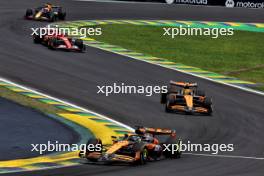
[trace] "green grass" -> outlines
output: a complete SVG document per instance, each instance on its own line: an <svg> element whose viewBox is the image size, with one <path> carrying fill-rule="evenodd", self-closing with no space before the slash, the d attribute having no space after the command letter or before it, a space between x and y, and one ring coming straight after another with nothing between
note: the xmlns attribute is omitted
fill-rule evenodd
<svg viewBox="0 0 264 176"><path fill-rule="evenodd" d="M177 63L181 63L192 66L198 67L206 70L237 77L243 80L252 81L258 83L264 83L264 33L240 31L235 31L233 36L220 36L216 39L213 39L209 36L177 36L173 39L163 35L164 32L162 27L129 25L101 25L103 33L101 36L93 36L94 39L118 46L138 52L148 54L154 56L168 59ZM254 68L258 66L262 66L259 68ZM261 89L264 90L263 86Z"/></svg>

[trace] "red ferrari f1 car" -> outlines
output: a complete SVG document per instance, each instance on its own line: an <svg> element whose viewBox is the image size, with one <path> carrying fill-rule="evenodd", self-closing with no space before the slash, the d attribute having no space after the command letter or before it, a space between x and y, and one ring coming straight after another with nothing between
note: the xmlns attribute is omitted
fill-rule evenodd
<svg viewBox="0 0 264 176"><path fill-rule="evenodd" d="M68 36L65 34L56 34L55 29L47 29L46 34L42 36L35 34L33 35L33 39L34 43L40 43L46 46L50 49L56 50L57 49L71 51L84 52L86 48L83 42L83 40L79 39L72 38Z"/></svg>
<svg viewBox="0 0 264 176"><path fill-rule="evenodd" d="M94 138L90 138L86 146L94 145L93 146L99 145L102 146L100 151L91 151L86 148L86 150L81 150L78 157L85 158L92 162L102 162L106 163L117 162L122 162L126 163L139 164L139 165L144 164L148 161L160 160L161 157L170 158L180 158L181 154L180 147L172 152L172 146L176 145L180 146L182 140L176 138L176 134L175 130L167 129L155 128L141 127L137 127L134 133L126 133L123 137L119 138L113 136L113 143L108 145L102 145L101 139ZM164 142L161 142L155 137L161 135L169 136ZM165 148L170 148L166 151Z"/></svg>

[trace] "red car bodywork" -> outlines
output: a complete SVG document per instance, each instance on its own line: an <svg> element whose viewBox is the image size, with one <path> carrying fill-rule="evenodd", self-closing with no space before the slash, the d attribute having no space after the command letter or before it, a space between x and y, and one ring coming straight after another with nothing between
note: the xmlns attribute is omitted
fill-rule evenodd
<svg viewBox="0 0 264 176"><path fill-rule="evenodd" d="M41 36L37 35L33 35L33 39L35 43L41 43L47 46L51 49L57 49L74 51L83 52L85 49L85 45L84 45L82 40L80 39L74 39L64 34L57 33L55 29L46 29L45 34L46 35Z"/></svg>

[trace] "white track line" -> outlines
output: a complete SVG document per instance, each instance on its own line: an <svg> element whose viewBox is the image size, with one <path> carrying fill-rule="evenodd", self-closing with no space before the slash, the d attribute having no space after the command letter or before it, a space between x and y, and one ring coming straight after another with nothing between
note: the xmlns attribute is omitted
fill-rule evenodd
<svg viewBox="0 0 264 176"><path fill-rule="evenodd" d="M191 153L182 153L185 155L189 155L200 156L213 157L226 158L230 158L243 159L247 159L260 160L264 160L264 158L262 157L253 157L245 156L229 155L222 155L214 154L216 155L212 154L207 154Z"/></svg>
<svg viewBox="0 0 264 176"><path fill-rule="evenodd" d="M96 115L104 118L125 128L129 130L134 130L134 129L122 123L112 119L103 115L90 110L84 108L71 103L67 101L56 98L51 96L44 93L42 93L31 88L24 86L18 84L4 78L1 78L0 76L0 81L3 81L9 83L26 90L39 94L46 97L57 101L71 106L75 108L80 109L86 112L92 113Z"/></svg>

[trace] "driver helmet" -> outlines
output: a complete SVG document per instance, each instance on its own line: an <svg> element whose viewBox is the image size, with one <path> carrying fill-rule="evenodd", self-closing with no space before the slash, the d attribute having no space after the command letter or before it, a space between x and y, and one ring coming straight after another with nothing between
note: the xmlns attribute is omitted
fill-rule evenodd
<svg viewBox="0 0 264 176"><path fill-rule="evenodd" d="M46 3L45 6L45 10L46 8L49 12L52 8L52 5L50 3Z"/></svg>
<svg viewBox="0 0 264 176"><path fill-rule="evenodd" d="M145 135L144 133L143 139L144 141L151 142L154 140L153 135L152 135L148 133L146 133Z"/></svg>
<svg viewBox="0 0 264 176"><path fill-rule="evenodd" d="M192 95L192 91L189 89L184 89L184 95Z"/></svg>

